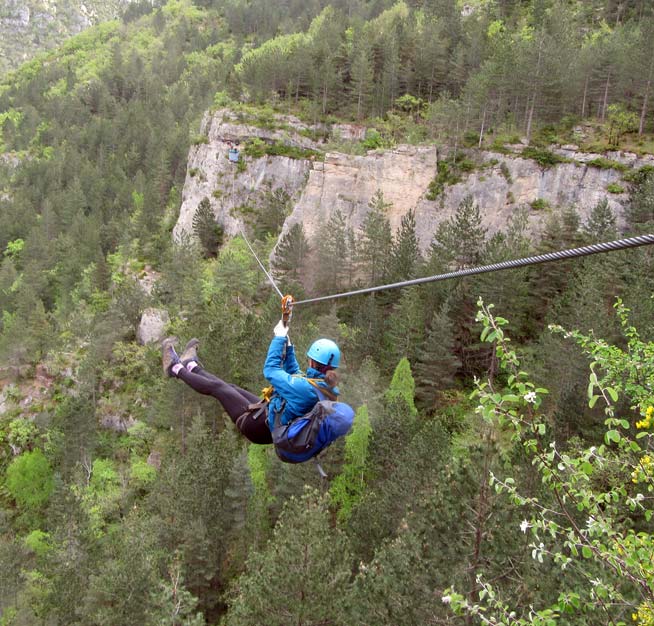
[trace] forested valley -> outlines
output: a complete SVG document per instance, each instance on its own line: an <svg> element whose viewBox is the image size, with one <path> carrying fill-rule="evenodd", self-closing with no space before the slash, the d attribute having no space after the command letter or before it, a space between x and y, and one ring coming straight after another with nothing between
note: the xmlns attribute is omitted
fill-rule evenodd
<svg viewBox="0 0 654 626"><path fill-rule="evenodd" d="M434 172L433 195L459 180L477 149L507 150L516 143L545 169L560 160L551 146L569 144L592 153L654 155L654 6L646 0L361 0L268 2L264 0L144 0L129 4L121 19L94 26L0 79L0 625L351 625L486 624L519 625L654 624L654 452L654 251L651 246L297 307L289 332L300 356L317 336L332 337L343 350L341 397L357 411L352 431L320 456L326 480L312 463L282 464L269 446L248 445L215 402L162 375L160 345L136 340L144 310L166 310L169 335L199 338L202 364L222 378L257 393L264 385L262 366L281 305L242 237L228 237L201 205L194 221L195 237L176 243L172 234L182 200L189 149L207 140L198 131L205 111L224 107L263 127L280 112L323 127L325 148L361 154L405 144L436 144L450 155ZM383 193L373 196L362 228L352 228L336 213L313 241L296 228L278 243L273 271L283 291L301 299L654 232L654 167L629 168L606 157L594 166L620 169L625 207L619 216L603 200L583 219L574 207L524 207L499 231L491 234L472 195L434 231L428 250L420 248L411 212L393 233ZM272 191L248 212L243 224L259 258L267 261L290 211L288 197ZM363 139L349 142L329 130L344 122L364 126ZM548 211L544 232L532 233L525 224L525 210ZM244 149L245 160L265 157L261 144ZM320 260L316 267L301 263L306 247Z"/></svg>

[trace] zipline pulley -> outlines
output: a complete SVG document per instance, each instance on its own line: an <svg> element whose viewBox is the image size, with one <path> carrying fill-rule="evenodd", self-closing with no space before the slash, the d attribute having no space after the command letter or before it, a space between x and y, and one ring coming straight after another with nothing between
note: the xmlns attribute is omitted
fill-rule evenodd
<svg viewBox="0 0 654 626"><path fill-rule="evenodd" d="M291 320L292 316L292 312L294 300L292 295L286 295L282 297L281 303L282 315L282 319L284 326L288 326Z"/></svg>

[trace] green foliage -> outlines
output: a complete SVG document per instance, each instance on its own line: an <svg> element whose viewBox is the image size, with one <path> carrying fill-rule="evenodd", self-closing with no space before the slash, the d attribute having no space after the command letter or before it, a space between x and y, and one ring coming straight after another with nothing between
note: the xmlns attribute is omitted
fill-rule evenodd
<svg viewBox="0 0 654 626"><path fill-rule="evenodd" d="M620 185L616 183L610 183L607 187L607 192L614 194L621 194L625 192L625 188Z"/></svg>
<svg viewBox="0 0 654 626"><path fill-rule="evenodd" d="M617 147L621 138L625 133L638 131L639 119L635 113L628 111L624 105L620 104L611 104L608 108L609 132L609 145L613 147Z"/></svg>
<svg viewBox="0 0 654 626"><path fill-rule="evenodd" d="M305 236L302 223L299 222L294 224L285 234L281 236L275 250L275 255L272 264L273 269L285 280L293 282L299 282L303 269L304 260L309 250L309 246Z"/></svg>
<svg viewBox="0 0 654 626"><path fill-rule="evenodd" d="M143 459L139 458L133 458L131 463L129 476L130 482L135 488L142 489L146 488L154 482L157 473L155 468Z"/></svg>
<svg viewBox="0 0 654 626"><path fill-rule="evenodd" d="M558 155L546 149L533 146L526 146L521 153L522 157L534 160L543 168L548 168L560 163L569 162L566 158Z"/></svg>
<svg viewBox="0 0 654 626"><path fill-rule="evenodd" d="M462 180L465 174L474 170L477 166L462 153L455 154L455 156L439 160L437 168L437 176L429 183L429 190L425 197L429 200L436 200L443 192L446 186L458 184Z"/></svg>
<svg viewBox="0 0 654 626"><path fill-rule="evenodd" d="M501 162L500 165L500 170L502 175L505 179L506 181L509 185L513 182L511 174L508 167L505 162Z"/></svg>
<svg viewBox="0 0 654 626"><path fill-rule="evenodd" d="M306 159L311 160L322 159L322 154L315 150L293 145L279 141L268 142L256 137L247 140L243 151L245 155L254 158L260 158L264 156L284 156L293 159L305 160Z"/></svg>
<svg viewBox="0 0 654 626"><path fill-rule="evenodd" d="M389 387L385 395L386 399L391 402L398 399L403 400L412 415L417 415L417 410L414 403L415 383L411 370L410 364L407 358L402 358L396 367Z"/></svg>
<svg viewBox="0 0 654 626"><path fill-rule="evenodd" d="M269 458L266 453L266 446L252 445L248 447L248 465L250 472L251 481L258 498L266 503L270 503L274 498L270 491L267 481L267 473L270 463Z"/></svg>
<svg viewBox="0 0 654 626"><path fill-rule="evenodd" d="M24 453L14 459L7 468L5 485L9 493L19 506L29 510L40 508L47 503L54 489L54 478L52 469L48 460L40 449L35 449Z"/></svg>
<svg viewBox="0 0 654 626"><path fill-rule="evenodd" d="M25 243L23 239L19 238L8 242L6 248L4 252L4 256L11 258L13 261L17 261L24 247Z"/></svg>
<svg viewBox="0 0 654 626"><path fill-rule="evenodd" d="M537 198L530 203L531 208L538 211L545 210L549 208L550 206L549 202L543 198Z"/></svg>
<svg viewBox="0 0 654 626"><path fill-rule="evenodd" d="M192 224L194 233L200 242L204 252L207 257L217 256L218 250L222 243L223 239L223 228L216 221L209 199L205 196L199 204L193 216Z"/></svg>
<svg viewBox="0 0 654 626"><path fill-rule="evenodd" d="M619 171L624 172L628 170L627 166L619 162L602 157L597 157L585 163L589 166L594 167L600 169L611 169Z"/></svg>
<svg viewBox="0 0 654 626"><path fill-rule="evenodd" d="M369 438L371 433L371 428L367 405L362 405L357 409L352 429L346 438L345 445L344 464L340 474L332 481L330 492L331 500L338 509L338 518L340 522L347 522L351 515L352 511L363 496L366 486L366 474Z"/></svg>
<svg viewBox="0 0 654 626"><path fill-rule="evenodd" d="M366 129L365 137L362 143L365 150L372 150L384 147L384 140L380 132L373 128Z"/></svg>
<svg viewBox="0 0 654 626"><path fill-rule="evenodd" d="M50 534L39 529L35 529L28 534L23 540L26 547L38 557L42 557L48 554L52 550L52 546L50 542Z"/></svg>
<svg viewBox="0 0 654 626"><path fill-rule="evenodd" d="M0 165L0 286L3 426L2 467L11 467L43 446L52 478L50 495L31 507L11 500L7 477L0 549L0 603L6 623L269 623L416 624L480 619L453 617L438 599L448 584L464 590L470 605L496 594L522 619L556 619L573 625L606 621L589 602L614 582L641 623L648 619L648 601L636 601L628 577L609 573L614 565L652 577L635 553L650 554L648 508L649 405L633 411L624 390L647 384L654 314L651 254L647 248L591 259L339 301L330 309L301 308L293 335L300 346L318 333L338 337L344 352L342 397L358 410L354 432L323 455L322 463L332 477L331 502L315 494L300 500L303 484L321 485L313 465L281 465L268 448L245 447L213 398L198 395L178 381L163 379L157 347L136 345L135 330L144 307L165 308L171 315L170 333L200 337L203 366L225 380L255 391L263 384L260 370L278 302L246 246L238 236L209 252L186 240L174 246L170 235L181 203L189 145L208 141L198 122L208 107L230 107L240 123L264 128L273 139L245 144L235 174L269 153L310 160L323 157L290 144L291 127L278 113L296 115L313 126L300 132L316 143L332 137L352 152L424 141L455 157L441 158L432 198L471 171L499 165L466 158L460 147L481 142L511 153L529 135L543 164L551 164L551 142L605 149L610 131L623 148L645 154L651 147L651 98L646 101L652 15L647 3L488 2L464 17L456 3L351 3L345 11L312 3L178 1L161 6L133 2L123 20L89 30L13 73L0 83L2 158ZM376 193L359 232L353 232L344 213L327 219L322 245L311 251L300 223L274 243L292 199L273 186L248 202L255 249L262 260L275 248L273 268L297 296L307 284L319 293L424 273L432 274L616 237L615 215L601 202L582 226L573 211L550 212L541 241L527 240L519 214L505 230L487 238L480 208L468 197L438 229L424 272L411 215L392 238L388 202ZM512 390L491 343L480 343L471 322L478 293L512 317L514 349L552 389L530 423L534 406ZM559 533L565 514L522 443L534 438L562 464L551 476L570 480L584 510L571 513L593 556L560 570L547 553L567 558L584 549ZM652 187L648 167L623 176L632 186L626 222L630 232L652 232ZM509 414L504 425L481 421L466 398L474 379L491 375L494 416ZM644 335L641 342L620 338L606 310L616 293L624 294ZM584 331L574 338L597 356L590 409L582 349L541 330L552 319ZM521 507L489 489L488 476L514 476L521 493L537 506L525 513L529 533L519 533ZM615 414L631 422L603 425L599 408L610 389L620 394ZM126 434L97 429L107 416L137 420ZM357 119L364 141L339 140L339 123ZM526 437L512 442L511 410L525 418ZM614 524L603 535L585 520L596 511ZM531 517L550 510L560 527L537 527ZM386 400L382 399L397 359L405 354ZM628 556L616 554L613 537L625 538ZM632 134L634 113L643 119L643 135ZM584 329L607 336L607 348ZM608 158L590 166L617 168ZM632 115L626 127L615 113ZM345 205L357 194L343 189ZM206 180L209 195L220 183ZM594 557L609 554L609 566Z"/></svg>
<svg viewBox="0 0 654 626"><path fill-rule="evenodd" d="M653 490L647 443L654 413L650 380L654 361L654 347L642 341L634 328L629 325L626 310L618 300L616 307L629 346L627 351L577 331L567 332L559 327L552 329L576 340L592 361L588 390L588 400L591 407L599 400L605 405L605 436L602 445L564 450L549 441L547 420L540 411L546 389L536 387L529 379L503 330L507 320L493 316L481 301L478 319L483 323L482 340L494 343L500 366L508 376L506 388L498 393L487 383L479 383L475 395L479 400L478 413L486 420L509 430L514 441L522 446L538 471L543 484L554 493L566 493L566 499L558 498L552 508L540 506L537 500L524 492L516 478L491 475L497 493L506 493L514 504L526 509L527 517L521 524L521 532L532 534L532 559L544 565L546 560L562 572L573 566L587 583L563 590L553 605L521 615L504 601L495 586L481 579L479 600L470 601L458 593L447 594L446 598L456 612L485 615L492 624L546 624L567 623L570 614L594 614L599 599L608 620L620 619L614 607L627 605L635 615L651 604L649 593L643 596L635 590L646 589L651 575L651 563L643 561L643 547L651 543L650 533L633 527L634 520L650 520L653 512L642 492ZM614 407L621 393L625 393L636 411L645 418L635 424L643 433L634 437L632 426L627 419L616 417ZM629 374L642 368L644 376ZM601 477L613 475L608 483ZM585 528L578 522L585 517Z"/></svg>
<svg viewBox="0 0 654 626"><path fill-rule="evenodd" d="M347 539L343 532L330 526L327 497L322 497L316 492L308 489L301 498L290 498L276 525L272 541L260 552L253 552L248 559L245 572L235 582L229 597L230 609L224 621L226 625L262 623L274 625L311 621L317 623L327 619L344 624L344 605L333 600L345 597L352 567Z"/></svg>

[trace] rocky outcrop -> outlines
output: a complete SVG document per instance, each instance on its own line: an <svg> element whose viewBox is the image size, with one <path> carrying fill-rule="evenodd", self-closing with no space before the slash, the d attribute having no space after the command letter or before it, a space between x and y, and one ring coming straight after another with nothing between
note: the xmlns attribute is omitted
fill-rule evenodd
<svg viewBox="0 0 654 626"><path fill-rule="evenodd" d="M452 216L465 196L471 195L480 207L489 233L501 230L519 208L526 207L531 232L538 232L551 212L574 205L583 220L600 200L606 198L621 224L629 185L623 180L624 169L654 165L654 158L618 153L604 155L580 153L571 145L556 150L566 160L547 168L519 154L476 151L470 155L475 167L456 184L448 186L434 199L429 187L436 174L439 160L444 157L435 146L398 146L391 150L375 150L359 156L327 151L323 160L295 159L279 156L249 157L241 168L228 160L229 146L236 142L242 144L251 137L324 151L325 144L307 137L326 130L308 127L295 118L279 117L269 129L242 121L235 113L223 110L205 116L202 126L203 141L192 147L179 218L174 230L175 239L181 240L185 233L192 234L192 217L199 203L205 196L209 199L217 219L229 234L237 233L243 222L237 210L265 185L286 187L295 198L294 207L284 226L284 232L300 221L309 241L335 210L340 210L352 228L357 229L362 223L373 195L380 189L392 205L388 212L392 228L397 228L407 211L414 209L419 240L423 250L428 247L439 224ZM339 125L339 137L363 138L363 127Z"/></svg>
<svg viewBox="0 0 654 626"><path fill-rule="evenodd" d="M179 218L173 230L175 241L181 241L185 236L193 237L192 221L197 207L205 197L209 200L217 220L228 235L238 234L243 222L239 209L255 202L258 196L268 188L284 188L291 197L297 197L303 188L313 164L310 160L290 158L285 156L268 156L252 159L242 154L246 140L255 138L268 142L280 142L290 146L307 149L315 149L319 144L301 135L311 129L292 116L285 118L282 127L271 129L240 121L235 113L225 110L221 110L204 116L200 131L201 141L190 150ZM229 149L237 144L240 151L239 156L240 164L229 160Z"/></svg>
<svg viewBox="0 0 654 626"><path fill-rule="evenodd" d="M144 345L161 341L165 335L165 330L170 322L170 318L168 312L162 309L149 308L143 311L137 331L137 340L140 344Z"/></svg>

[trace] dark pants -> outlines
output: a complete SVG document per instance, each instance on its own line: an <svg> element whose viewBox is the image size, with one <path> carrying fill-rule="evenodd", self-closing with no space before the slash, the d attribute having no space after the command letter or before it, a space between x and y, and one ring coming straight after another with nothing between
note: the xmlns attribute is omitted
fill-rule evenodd
<svg viewBox="0 0 654 626"><path fill-rule="evenodd" d="M272 436L267 424L267 412L263 411L255 418L255 411L249 411L247 406L261 401L256 395L233 384L227 383L214 375L197 366L191 373L184 367L179 372L176 377L183 380L186 384L199 393L212 396L220 402L224 409L243 435L253 443L262 444L272 444Z"/></svg>

